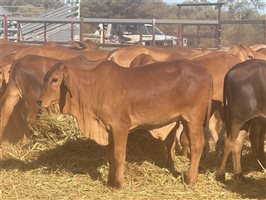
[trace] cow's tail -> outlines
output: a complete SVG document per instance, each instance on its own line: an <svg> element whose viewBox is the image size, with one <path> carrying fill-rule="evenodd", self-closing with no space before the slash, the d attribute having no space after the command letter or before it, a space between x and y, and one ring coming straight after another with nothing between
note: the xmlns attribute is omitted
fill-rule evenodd
<svg viewBox="0 0 266 200"><path fill-rule="evenodd" d="M212 106L213 90L213 81L211 78L211 86L209 98L207 111L206 120L206 124L208 139L210 138L209 123L210 118L211 116Z"/></svg>
<svg viewBox="0 0 266 200"><path fill-rule="evenodd" d="M205 129L204 133L205 137L205 145L203 154L203 158L206 158L209 151L209 143L210 135L209 122L212 112L211 114L212 109L212 105L213 89L213 81L211 78L211 84L209 96L208 100L208 104L205 120Z"/></svg>
<svg viewBox="0 0 266 200"><path fill-rule="evenodd" d="M231 131L231 126L230 113L229 108L230 110L230 100L228 98L228 94L230 91L229 85L228 82L228 76L225 76L224 80L223 91L223 115L225 126L225 130L227 133L227 137L228 135Z"/></svg>

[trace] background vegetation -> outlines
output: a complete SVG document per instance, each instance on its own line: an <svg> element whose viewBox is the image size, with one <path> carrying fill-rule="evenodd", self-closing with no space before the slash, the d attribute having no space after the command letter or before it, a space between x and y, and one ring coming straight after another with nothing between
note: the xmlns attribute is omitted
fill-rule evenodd
<svg viewBox="0 0 266 200"><path fill-rule="evenodd" d="M161 0L81 0L81 17L98 18L136 18L143 19L147 18L166 19L178 19L178 10L176 3L184 2L189 3L197 3L208 2L208 0L191 0L177 1L175 3L168 4ZM223 2L225 3L222 10L222 19L226 20L231 19L244 20L265 19L265 0L216 0L219 2ZM264 30L262 25L224 25L222 28L222 46L231 46L235 44L248 44L263 43L263 34ZM10 7L5 7L13 12L22 14L22 16L37 16L37 15L62 6L67 1L59 0L0 0L0 5ZM206 20L217 19L217 10L213 7L209 6L207 7L182 7L180 15L180 19L197 19ZM201 33L214 33L215 27L201 26L199 28L190 26L184 29L185 34L188 33L192 34L198 31ZM201 39L200 41L192 40L190 37L189 41L191 46L199 45L209 47L214 45L214 39ZM169 35L177 35L177 26L173 25L161 25L159 28ZM87 32L92 32L96 28L88 25L85 30Z"/></svg>

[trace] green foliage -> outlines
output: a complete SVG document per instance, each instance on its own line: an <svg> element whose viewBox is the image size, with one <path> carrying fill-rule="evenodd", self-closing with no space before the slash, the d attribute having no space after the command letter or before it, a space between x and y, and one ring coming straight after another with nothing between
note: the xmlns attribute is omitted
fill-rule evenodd
<svg viewBox="0 0 266 200"><path fill-rule="evenodd" d="M37 16L46 12L52 9L55 9L60 7L64 5L62 0L0 0L0 5L4 7L6 9L12 12L17 13L21 13L23 17L24 16Z"/></svg>
<svg viewBox="0 0 266 200"><path fill-rule="evenodd" d="M81 16L85 17L102 18L162 18L167 17L169 13L169 9L171 9L171 6L165 3L160 0L152 0L148 1L142 0L100 0L102 1L94 0L82 0L81 3Z"/></svg>

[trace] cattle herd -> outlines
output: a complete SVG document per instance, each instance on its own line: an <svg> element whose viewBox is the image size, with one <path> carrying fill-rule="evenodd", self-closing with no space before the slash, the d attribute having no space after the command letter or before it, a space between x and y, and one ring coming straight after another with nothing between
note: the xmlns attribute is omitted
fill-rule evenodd
<svg viewBox="0 0 266 200"><path fill-rule="evenodd" d="M0 141L5 140L17 142L31 137L31 132L29 128L36 120L41 107L46 108L53 106L59 107L62 113L74 116L83 135L99 144L108 146L109 168L108 185L117 188L122 188L124 184L124 171L128 134L134 130L143 129L148 130L152 136L165 142L167 152L165 164L172 173L175 169L174 162L174 150L176 145L180 145L182 149L182 155L190 157L190 168L185 178L186 184L194 184L197 179L199 164L202 157L207 156L209 139L212 139L222 153L221 161L216 173L217 180L225 181L225 168L229 154L232 153L233 173L237 179L241 178L241 151L245 137L249 135L252 151L256 159L266 168L264 149L264 140L266 129L266 45L260 44L249 46L240 45L224 50L207 50L176 46L164 47L147 47L139 45L123 47L110 51L102 49L90 42L75 42L65 47L52 41L42 45L33 45L23 44L0 40Z"/></svg>

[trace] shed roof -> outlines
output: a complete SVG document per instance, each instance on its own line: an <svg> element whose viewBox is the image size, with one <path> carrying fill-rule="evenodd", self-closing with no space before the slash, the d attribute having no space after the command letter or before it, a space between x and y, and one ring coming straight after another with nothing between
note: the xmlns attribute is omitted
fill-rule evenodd
<svg viewBox="0 0 266 200"><path fill-rule="evenodd" d="M0 15L7 15L8 16L12 14L1 6L0 7Z"/></svg>

